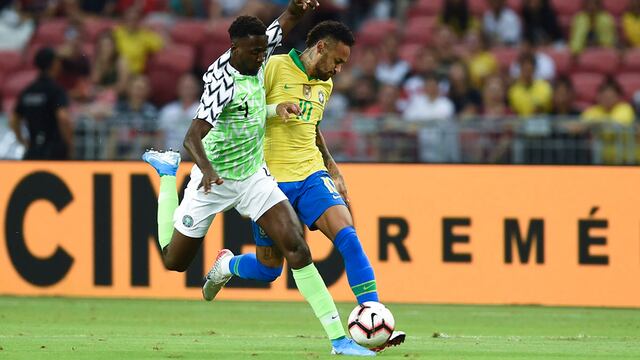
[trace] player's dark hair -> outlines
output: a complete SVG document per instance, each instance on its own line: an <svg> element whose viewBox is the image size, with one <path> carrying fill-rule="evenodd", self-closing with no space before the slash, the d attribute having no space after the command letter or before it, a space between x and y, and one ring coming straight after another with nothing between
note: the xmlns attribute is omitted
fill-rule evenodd
<svg viewBox="0 0 640 360"><path fill-rule="evenodd" d="M311 29L307 36L306 43L306 47L312 47L320 40L328 38L341 42L350 47L354 45L355 41L353 33L347 26L340 22L336 21L324 21L319 23Z"/></svg>
<svg viewBox="0 0 640 360"><path fill-rule="evenodd" d="M42 73L50 70L55 60L56 56L55 51L49 47L45 47L38 50L34 58L34 63L37 69L39 69Z"/></svg>
<svg viewBox="0 0 640 360"><path fill-rule="evenodd" d="M262 21L256 17L252 16L248 16L240 16L233 21L228 30L231 40L235 39L242 38L250 36L256 36L265 35L266 31L266 27Z"/></svg>

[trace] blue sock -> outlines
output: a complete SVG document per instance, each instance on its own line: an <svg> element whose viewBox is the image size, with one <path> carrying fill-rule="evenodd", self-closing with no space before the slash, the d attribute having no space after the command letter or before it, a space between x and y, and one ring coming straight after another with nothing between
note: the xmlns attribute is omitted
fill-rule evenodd
<svg viewBox="0 0 640 360"><path fill-rule="evenodd" d="M374 271L363 249L353 226L349 226L339 231L334 240L334 244L341 254L343 258L347 274L348 280L353 292L359 304L367 301L379 301L375 279Z"/></svg>
<svg viewBox="0 0 640 360"><path fill-rule="evenodd" d="M235 275L245 279L250 279L267 282L272 282L282 273L282 267L274 268L265 266L257 260L256 255L252 253L235 256L230 260L229 267L230 271Z"/></svg>

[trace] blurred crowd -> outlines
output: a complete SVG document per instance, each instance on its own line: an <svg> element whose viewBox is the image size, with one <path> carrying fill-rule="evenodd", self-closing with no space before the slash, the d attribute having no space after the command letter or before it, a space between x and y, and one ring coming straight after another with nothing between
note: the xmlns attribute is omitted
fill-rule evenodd
<svg viewBox="0 0 640 360"><path fill-rule="evenodd" d="M393 117L412 123L456 119L471 121L518 116L552 115L582 118L585 124L607 122L632 127L640 106L640 0L324 0L319 11L308 17L285 43L280 52L303 45L305 32L316 22L327 19L339 19L353 28L357 41L348 66L334 78L334 89L325 116L345 122L356 113L371 117ZM181 148L182 137L195 113L202 87L200 77L206 67L230 46L226 30L235 15L254 14L268 23L283 10L287 0L0 0L0 71L3 112L13 114L20 92L39 74L32 60L40 47L53 47L61 64L52 76L68 95L69 121L77 127L90 121L108 129L108 138L98 139L109 152L102 157L117 159L135 159L147 146Z"/></svg>

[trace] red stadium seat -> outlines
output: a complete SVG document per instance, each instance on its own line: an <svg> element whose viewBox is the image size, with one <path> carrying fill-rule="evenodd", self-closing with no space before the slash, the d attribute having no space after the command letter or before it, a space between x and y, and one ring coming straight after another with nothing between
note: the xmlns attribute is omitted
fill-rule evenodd
<svg viewBox="0 0 640 360"><path fill-rule="evenodd" d="M492 52L496 58L500 66L503 71L507 70L514 61L516 61L519 55L519 51L514 48L503 47L501 48L496 48L492 49Z"/></svg>
<svg viewBox="0 0 640 360"><path fill-rule="evenodd" d="M211 42L204 45L202 49L198 63L198 66L202 69L206 69L221 55L230 48L230 41L228 40L225 42Z"/></svg>
<svg viewBox="0 0 640 360"><path fill-rule="evenodd" d="M640 73L640 48L636 49L628 50L623 57L622 64L622 71L629 72L635 71Z"/></svg>
<svg viewBox="0 0 640 360"><path fill-rule="evenodd" d="M167 47L154 55L150 60L147 66L149 71L166 69L182 73L190 71L194 67L195 53L193 47L188 45L174 44Z"/></svg>
<svg viewBox="0 0 640 360"><path fill-rule="evenodd" d="M577 101L593 103L595 101L597 94L598 88L603 82L605 78L604 74L596 73L575 73L571 75L571 80L575 90L576 94Z"/></svg>
<svg viewBox="0 0 640 360"><path fill-rule="evenodd" d="M418 17L410 19L405 28L402 40L403 44L417 44L426 45L430 43L434 31L437 26L438 21L436 17L424 17L416 18Z"/></svg>
<svg viewBox="0 0 640 360"><path fill-rule="evenodd" d="M35 79L38 73L36 70L27 70L25 71L19 71L11 74L7 74L2 87L2 93L4 98L13 98L17 97L24 88Z"/></svg>
<svg viewBox="0 0 640 360"><path fill-rule="evenodd" d="M364 23L358 31L356 38L359 45L374 45L379 44L382 39L389 33L394 33L398 30L398 25L395 21L391 20L369 20ZM411 20L412 22L415 18Z"/></svg>
<svg viewBox="0 0 640 360"><path fill-rule="evenodd" d="M616 17L618 17L622 15L628 7L629 3L629 0L604 0L603 3L605 10L606 10Z"/></svg>
<svg viewBox="0 0 640 360"><path fill-rule="evenodd" d="M586 48L577 61L577 71L584 72L596 72L604 74L612 74L617 70L620 60L618 52L614 49L602 48Z"/></svg>
<svg viewBox="0 0 640 360"><path fill-rule="evenodd" d="M516 12L519 13L521 12L523 0L507 0L507 5Z"/></svg>
<svg viewBox="0 0 640 360"><path fill-rule="evenodd" d="M556 68L556 73L560 75L567 75L570 71L572 67L572 55L568 49L558 49L553 47L542 49L542 51L552 58L555 64Z"/></svg>
<svg viewBox="0 0 640 360"><path fill-rule="evenodd" d="M399 54L400 58L408 62L412 67L415 65L416 57L420 51L424 46L420 44L404 44L399 49Z"/></svg>
<svg viewBox="0 0 640 360"><path fill-rule="evenodd" d="M14 111L15 110L15 106L17 102L17 97L13 97L7 98L8 97L3 97L2 102L2 110L6 113L10 113Z"/></svg>
<svg viewBox="0 0 640 360"><path fill-rule="evenodd" d="M623 90L624 96L627 100L632 100L635 93L640 92L640 73L635 72L631 73L619 73L616 79L621 86Z"/></svg>
<svg viewBox="0 0 640 360"><path fill-rule="evenodd" d="M192 20L194 21L179 21L170 29L170 33L172 38L174 42L190 45L195 47L199 47L206 39L206 23L203 21Z"/></svg>
<svg viewBox="0 0 640 360"><path fill-rule="evenodd" d="M552 0L551 2L558 16L572 16L581 10L583 0Z"/></svg>
<svg viewBox="0 0 640 360"><path fill-rule="evenodd" d="M427 16L435 16L439 15L442 8L443 0L417 0L413 6L409 8L407 14L409 18Z"/></svg>
<svg viewBox="0 0 640 360"><path fill-rule="evenodd" d="M486 10L488 9L488 5L486 0L468 0L468 5L473 15L479 16L483 15Z"/></svg>
<svg viewBox="0 0 640 360"><path fill-rule="evenodd" d="M96 41L100 35L104 32L110 31L115 25L115 22L111 20L102 18L88 18L84 21L84 25L85 41Z"/></svg>
<svg viewBox="0 0 640 360"><path fill-rule="evenodd" d="M151 101L157 105L163 105L176 99L177 97L177 87L176 85L183 74L183 72L167 69L150 69L147 73L150 82L151 92Z"/></svg>
<svg viewBox="0 0 640 360"><path fill-rule="evenodd" d="M23 60L22 54L16 51L0 51L0 73L4 74L18 69L21 67Z"/></svg>
<svg viewBox="0 0 640 360"><path fill-rule="evenodd" d="M206 29L204 43L207 44L211 42L219 42L221 41L226 42L230 42L228 30L234 19L220 19L215 22L211 25L207 25Z"/></svg>
<svg viewBox="0 0 640 360"><path fill-rule="evenodd" d="M46 44L50 46L54 46L59 44L64 41L64 33L69 23L65 20L48 20L40 23L32 39L32 43L41 43Z"/></svg>

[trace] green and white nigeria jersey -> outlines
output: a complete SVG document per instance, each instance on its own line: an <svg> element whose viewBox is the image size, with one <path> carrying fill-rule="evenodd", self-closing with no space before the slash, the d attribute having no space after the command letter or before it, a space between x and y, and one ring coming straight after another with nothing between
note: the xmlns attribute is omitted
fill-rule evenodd
<svg viewBox="0 0 640 360"><path fill-rule="evenodd" d="M264 140L266 116L266 102L264 86L264 63L256 76L244 75L240 74L230 63L230 49L215 61L203 76L205 87L195 119L205 120L213 126L209 133L202 140L206 154L214 169L222 179L243 180L254 174L264 163L263 144ZM265 63L282 39L282 31L277 19L267 28L268 45Z"/></svg>

